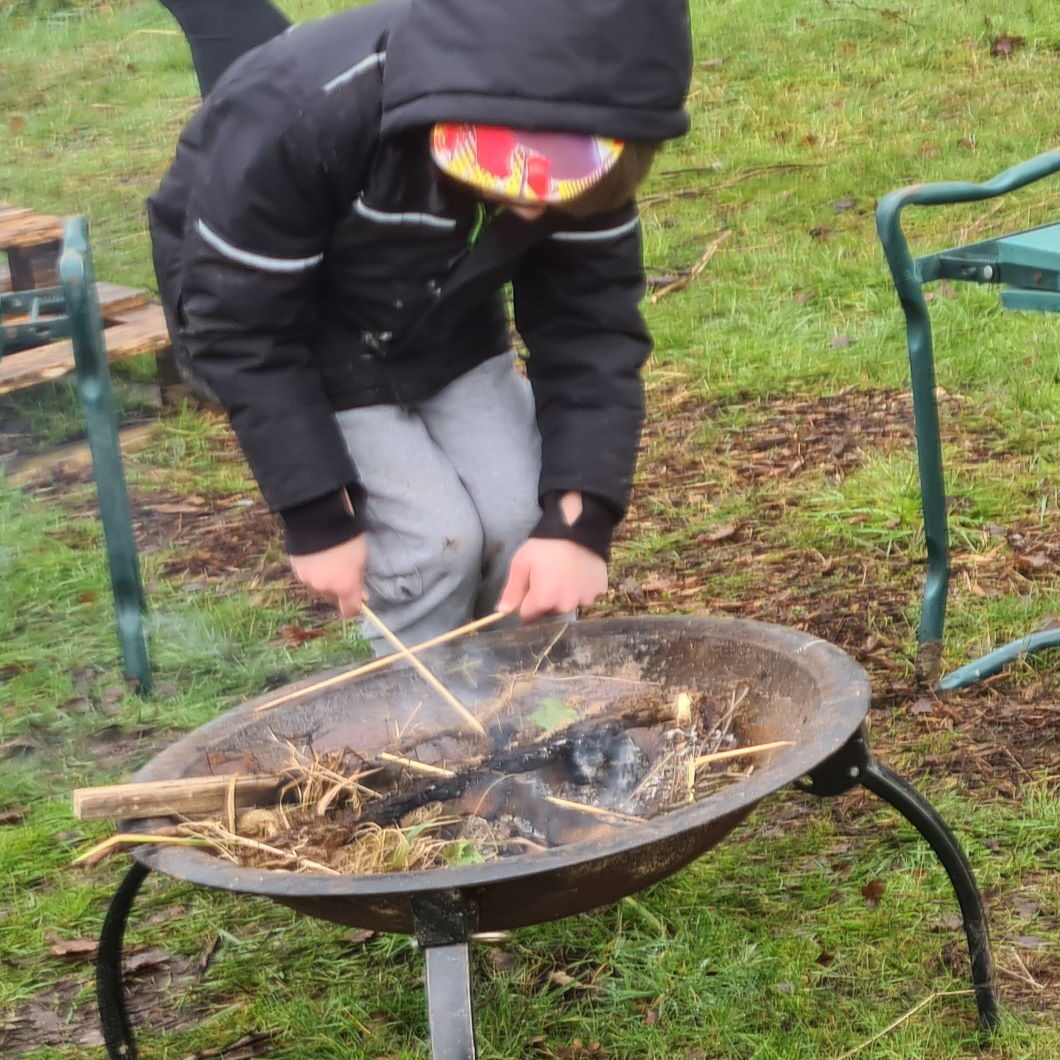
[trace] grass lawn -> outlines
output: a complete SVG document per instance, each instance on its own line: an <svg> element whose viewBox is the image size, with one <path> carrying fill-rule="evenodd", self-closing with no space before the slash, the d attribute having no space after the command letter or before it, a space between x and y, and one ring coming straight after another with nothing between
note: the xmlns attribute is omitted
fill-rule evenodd
<svg viewBox="0 0 1060 1060"><path fill-rule="evenodd" d="M873 230L873 204L885 191L917 180L982 179L1056 144L1060 115L1060 11L1047 4L930 0L895 8L837 0L692 0L697 56L690 136L666 150L645 192L644 225L649 271L657 290L729 231L700 278L645 308L658 344L649 373L651 413L639 483L601 615L708 610L799 626L845 647L867 667L873 683L872 737L877 754L916 782L964 841L989 905L1005 1015L988 1056L1013 1060L1060 1057L1060 815L1057 653L1047 654L977 688L941 700L916 687L912 674L923 548L901 316ZM276 534L222 420L188 410L166 416L128 467L149 594L157 694L144 700L123 686L90 481L76 472L21 487L0 481L0 1054L52 1060L103 1056L94 1016L89 952L125 860L79 872L69 861L108 830L71 818L69 789L121 779L176 736L274 685L363 655L360 638L290 583ZM475 953L481 1056L496 1058L971 1058L988 1049L976 1031L956 904L942 870L910 826L865 792L823 802L793 791L768 800L739 832L697 864L626 904L529 930ZM408 941L303 920L277 906L150 879L130 927L134 1016L145 1057L204 1057L257 1033L225 1056L426 1058L421 960ZM0 201L90 217L98 276L121 284L152 286L143 208L197 99L183 39L155 2L8 0L0 6ZM1060 345L1049 317L1001 313L995 292L939 287L933 305L956 564L943 659L948 669L1060 615ZM908 223L925 250L1052 219L1060 205L1056 183L1038 185L994 206L913 213ZM68 434L77 408L64 384L0 400L0 412L52 440ZM288 0L288 14L308 18L340 5ZM152 367L137 363L115 372L132 393Z"/></svg>

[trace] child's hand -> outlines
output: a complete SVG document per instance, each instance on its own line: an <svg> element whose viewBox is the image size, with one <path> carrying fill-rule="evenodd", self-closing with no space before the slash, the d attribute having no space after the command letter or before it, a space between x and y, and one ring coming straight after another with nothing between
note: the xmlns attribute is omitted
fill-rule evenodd
<svg viewBox="0 0 1060 1060"><path fill-rule="evenodd" d="M553 613L564 614L590 604L607 591L607 566L605 560L580 544L562 539L530 538L515 554L511 563L508 580L498 604L498 611L518 612L522 621L531 621L544 615Z"/></svg>
<svg viewBox="0 0 1060 1060"><path fill-rule="evenodd" d="M365 534L360 535L337 546L315 553L290 557L291 566L297 579L317 593L336 601L340 613L345 617L355 616L360 610L364 597L364 577L366 557Z"/></svg>

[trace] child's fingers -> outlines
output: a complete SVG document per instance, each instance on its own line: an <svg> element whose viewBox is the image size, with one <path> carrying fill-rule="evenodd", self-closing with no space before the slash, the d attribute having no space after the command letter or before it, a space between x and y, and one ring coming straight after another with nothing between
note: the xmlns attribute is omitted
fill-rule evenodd
<svg viewBox="0 0 1060 1060"><path fill-rule="evenodd" d="M530 587L531 566L518 552L511 563L508 579L497 606L498 611L510 613L521 609Z"/></svg>
<svg viewBox="0 0 1060 1060"><path fill-rule="evenodd" d="M341 616L345 618L350 618L356 616L360 611L364 599L362 593L352 593L338 599L338 608Z"/></svg>

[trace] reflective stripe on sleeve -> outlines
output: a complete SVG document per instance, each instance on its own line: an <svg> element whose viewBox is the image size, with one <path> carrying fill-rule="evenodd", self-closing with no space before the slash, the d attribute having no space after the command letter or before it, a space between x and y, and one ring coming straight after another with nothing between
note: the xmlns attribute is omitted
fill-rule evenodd
<svg viewBox="0 0 1060 1060"><path fill-rule="evenodd" d="M196 229L205 241L216 250L230 259L248 266L275 273L295 273L313 268L323 260L323 254L318 254L303 258L276 258L245 251L229 243L214 231L200 218L196 223Z"/></svg>

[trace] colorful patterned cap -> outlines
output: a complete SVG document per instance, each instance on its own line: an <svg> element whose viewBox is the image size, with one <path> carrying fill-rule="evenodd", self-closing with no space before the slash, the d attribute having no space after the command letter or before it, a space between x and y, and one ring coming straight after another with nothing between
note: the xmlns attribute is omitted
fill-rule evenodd
<svg viewBox="0 0 1060 1060"><path fill-rule="evenodd" d="M436 164L453 178L478 189L515 202L552 204L570 201L597 183L614 167L624 147L621 141L585 135L531 132L491 126L462 124L436 124L432 130L431 153Z"/></svg>

